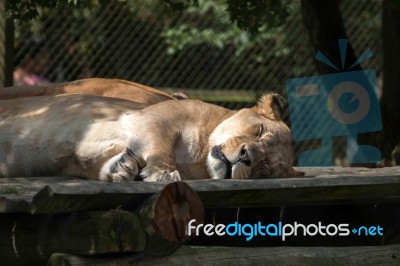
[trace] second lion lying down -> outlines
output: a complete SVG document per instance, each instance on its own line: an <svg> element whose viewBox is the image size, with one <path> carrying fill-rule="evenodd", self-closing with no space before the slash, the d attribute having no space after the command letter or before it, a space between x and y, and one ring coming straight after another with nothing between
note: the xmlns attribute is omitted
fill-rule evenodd
<svg viewBox="0 0 400 266"><path fill-rule="evenodd" d="M147 181L214 178L218 179L227 178L238 179L297 176L303 174L292 169L293 156L290 130L281 119L281 106L280 97L275 94L268 94L262 97L256 106L236 111L195 100L175 101L166 101L148 106L121 99L87 95L74 94L72 95L42 96L4 100L0 100L0 177L41 176L57 175L70 176L119 182L129 180L143 179Z"/></svg>

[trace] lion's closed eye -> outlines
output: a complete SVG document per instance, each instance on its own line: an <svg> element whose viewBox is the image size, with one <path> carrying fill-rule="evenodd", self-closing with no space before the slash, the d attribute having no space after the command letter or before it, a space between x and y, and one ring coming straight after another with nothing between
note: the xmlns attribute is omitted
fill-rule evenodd
<svg viewBox="0 0 400 266"><path fill-rule="evenodd" d="M265 126L262 124L258 126L258 128L256 136L259 138L265 133Z"/></svg>

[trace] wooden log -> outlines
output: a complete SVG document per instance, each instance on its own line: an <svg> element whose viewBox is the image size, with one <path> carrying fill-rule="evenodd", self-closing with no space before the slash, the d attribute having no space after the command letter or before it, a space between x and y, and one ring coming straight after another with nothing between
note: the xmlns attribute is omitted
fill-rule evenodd
<svg viewBox="0 0 400 266"><path fill-rule="evenodd" d="M114 256L110 257L94 256L76 256L68 254L53 254L48 263L49 266L61 266L100 265L104 266L121 265L149 266L164 265L228 265L232 266L239 265L265 265L278 266L285 265L308 266L317 266L321 265L334 266L373 265L380 265L387 266L400 264L400 245L390 245L386 246L364 246L342 247L299 247L245 248L211 247L202 247L184 246L178 249L175 253L168 257L160 258L151 258L141 259L136 256Z"/></svg>
<svg viewBox="0 0 400 266"><path fill-rule="evenodd" d="M33 200L37 193L44 189L47 185L53 183L57 183L70 184L71 182L84 181L75 178L67 177L33 177L29 178L0 178L0 213L32 213ZM109 208L104 210L109 210Z"/></svg>
<svg viewBox="0 0 400 266"><path fill-rule="evenodd" d="M193 224L203 223L204 219L204 209L201 200L190 186L184 182L175 182L167 185L158 193L154 195L144 202L135 212L143 223L147 237L146 246L146 254L152 256L164 256L170 254L181 245L192 238L187 235L186 230L187 225L190 220L194 219L198 222Z"/></svg>
<svg viewBox="0 0 400 266"><path fill-rule="evenodd" d="M141 223L137 216L132 213L124 211L110 211L106 212L91 212L75 214L41 215L15 214L1 214L0 219L0 256L1 264L6 265L35 265L46 262L51 254L55 252L63 252L81 255L106 254L125 252L134 252L143 251L145 247L145 234Z"/></svg>
<svg viewBox="0 0 400 266"><path fill-rule="evenodd" d="M26 213L30 211L34 194L14 195L6 194L8 195L1 195L0 193L0 213Z"/></svg>

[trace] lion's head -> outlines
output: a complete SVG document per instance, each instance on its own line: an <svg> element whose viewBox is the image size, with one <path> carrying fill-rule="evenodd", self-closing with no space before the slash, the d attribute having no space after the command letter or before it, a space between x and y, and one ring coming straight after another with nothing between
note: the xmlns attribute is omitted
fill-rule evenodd
<svg viewBox="0 0 400 266"><path fill-rule="evenodd" d="M281 119L282 104L280 95L274 94L267 94L262 97L256 106L252 108L239 110L236 114L225 120L214 130L210 137L209 143L210 149L207 160L207 165L210 174L213 179L229 178L238 179L276 177L289 177L302 175L303 173L295 171L292 166L293 160L293 155L290 129Z"/></svg>

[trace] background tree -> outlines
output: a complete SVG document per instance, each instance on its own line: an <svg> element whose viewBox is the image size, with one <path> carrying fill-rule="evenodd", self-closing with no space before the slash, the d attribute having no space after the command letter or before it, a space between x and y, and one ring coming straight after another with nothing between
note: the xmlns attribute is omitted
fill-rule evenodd
<svg viewBox="0 0 400 266"><path fill-rule="evenodd" d="M303 22L309 34L310 43L313 47L315 52L320 51L336 65L341 66L341 59L340 52L338 48L338 39L350 39L345 28L340 8L340 0L319 1L317 0L301 0L301 6ZM351 42L349 42L347 48L344 69L340 68L336 70L319 61L315 60L315 63L319 74L328 74L340 72L346 72L351 65L358 59L354 52ZM379 133L374 132L372 133L364 133L358 135L358 142L361 144L371 144L375 146L380 144L378 144ZM342 148L338 149L340 158L341 157L346 157L344 154L346 150L347 138L335 138L334 145ZM350 70L353 71L362 70L361 65L357 65Z"/></svg>
<svg viewBox="0 0 400 266"><path fill-rule="evenodd" d="M400 70L399 66L400 58L400 53L399 49L400 45L400 0L385 0L383 3L383 16L382 33L384 54L383 59L383 87L381 103L381 108L384 131L382 145L382 150L385 158L390 159L392 153L396 164L400 164L400 88Z"/></svg>
<svg viewBox="0 0 400 266"><path fill-rule="evenodd" d="M338 46L338 39L348 39L339 6L340 0L319 1L317 0L302 0L301 3L303 22L310 36L310 42L316 52L320 51L330 59L334 64L339 65L341 61ZM346 64L343 70L338 71L347 71L347 68L357 60L352 46L349 42L346 55ZM326 65L318 61L315 61L319 73L324 74L335 73L337 71ZM361 69L360 65L358 65L352 69L357 70Z"/></svg>

